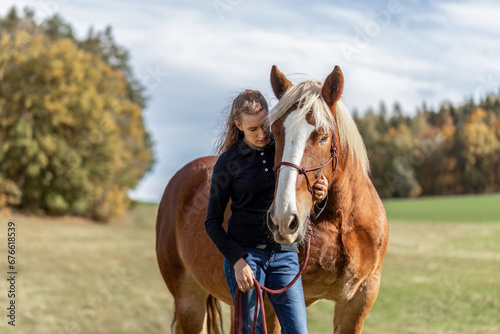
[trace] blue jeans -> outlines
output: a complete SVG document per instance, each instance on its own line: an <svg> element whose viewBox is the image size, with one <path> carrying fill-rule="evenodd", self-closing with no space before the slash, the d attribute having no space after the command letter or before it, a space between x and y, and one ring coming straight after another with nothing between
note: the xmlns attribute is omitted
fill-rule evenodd
<svg viewBox="0 0 500 334"><path fill-rule="evenodd" d="M299 267L298 256L296 252L281 252L247 248L248 257L245 260L251 268L257 281L262 285L274 290L282 288L292 281L300 269ZM301 278L299 278L291 288L280 294L268 294L271 302L281 326L281 333L286 334L307 334L307 319L304 295ZM256 289L252 289L241 295L242 299L243 333L251 333L255 306ZM233 266L224 258L224 272L234 303L235 293L238 287ZM256 333L263 333L262 328L261 316L259 311L258 327Z"/></svg>

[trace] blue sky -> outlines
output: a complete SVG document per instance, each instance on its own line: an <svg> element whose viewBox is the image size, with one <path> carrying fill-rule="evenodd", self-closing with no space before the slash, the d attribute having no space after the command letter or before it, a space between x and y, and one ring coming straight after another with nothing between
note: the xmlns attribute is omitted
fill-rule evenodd
<svg viewBox="0 0 500 334"><path fill-rule="evenodd" d="M130 51L132 65L137 77L146 85L149 102L144 114L146 125L154 139L157 162L153 169L131 193L132 198L150 201L159 201L167 182L176 171L193 159L210 154L225 112L238 92L247 88L261 90L272 106L276 103L269 82L270 68L275 63L293 82L309 78L323 81L337 64L342 68L345 81L343 99L349 109L363 111L370 107L376 108L384 100L390 111L395 101L399 101L408 115L425 101L428 106L436 107L444 101L459 103L466 97L478 98L487 92L498 91L500 77L500 3L493 1L435 1L411 0L363 1L285 1L217 0L211 1L107 0L57 0L7 1L0 2L0 12L3 16L13 4L19 9L29 6L35 9L39 20L57 12L71 23L79 36L84 36L90 26L100 30L111 24L116 40Z"/></svg>

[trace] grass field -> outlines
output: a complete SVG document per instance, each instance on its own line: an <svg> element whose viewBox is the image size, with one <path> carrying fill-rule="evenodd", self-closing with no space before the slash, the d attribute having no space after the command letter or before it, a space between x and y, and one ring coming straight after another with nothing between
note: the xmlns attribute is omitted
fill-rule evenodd
<svg viewBox="0 0 500 334"><path fill-rule="evenodd" d="M169 333L173 313L172 300L157 268L154 246L155 205L139 205L122 219L112 224L101 225L77 218L43 218L18 215L8 218L1 218L0 246L2 278L7 276L6 247L7 221L15 221L17 229L17 315L15 328L7 325L8 283L5 279L0 280L0 307L3 311L0 324L0 333ZM390 244L384 263L380 295L365 324L364 334L385 333L500 333L500 195L385 201L391 229ZM310 334L332 332L333 302L322 301L308 309Z"/></svg>
<svg viewBox="0 0 500 334"><path fill-rule="evenodd" d="M452 196L432 197L413 199L394 199L383 201L389 220L439 222L472 222L476 223L483 222L500 222L500 194L489 194L487 195L472 195Z"/></svg>

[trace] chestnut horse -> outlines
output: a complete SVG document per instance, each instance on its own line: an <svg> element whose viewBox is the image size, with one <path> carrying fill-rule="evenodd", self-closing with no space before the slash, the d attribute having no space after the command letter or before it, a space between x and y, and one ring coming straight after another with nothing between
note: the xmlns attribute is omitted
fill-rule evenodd
<svg viewBox="0 0 500 334"><path fill-rule="evenodd" d="M291 164L278 167L275 198L268 212L268 224L277 242L301 242L306 233L307 223L314 204L306 179L312 184L324 173L329 182L328 200L325 210L312 224L310 257L302 277L307 306L321 299L335 300L334 333L361 333L365 318L376 300L380 284L382 262L387 248L389 231L384 207L369 177L369 165L366 150L355 123L340 98L343 88L343 75L337 66L324 82L307 81L294 85L274 66L271 72L272 88L279 101L268 116L276 141L275 166L283 161ZM222 256L206 234L204 226L212 167L217 157L204 157L189 163L175 174L168 184L160 203L157 220L157 258L161 273L174 298L175 310L173 327L175 333L218 333L219 310L217 299L232 306L232 299L223 273ZM318 170L309 172L304 175L290 163L307 169L325 164L331 157L331 149L336 144L338 151L338 165L335 171L333 162ZM266 318L269 333L279 334L280 327L270 303L266 298ZM230 214L227 206L225 223ZM305 256L301 248L301 259Z"/></svg>

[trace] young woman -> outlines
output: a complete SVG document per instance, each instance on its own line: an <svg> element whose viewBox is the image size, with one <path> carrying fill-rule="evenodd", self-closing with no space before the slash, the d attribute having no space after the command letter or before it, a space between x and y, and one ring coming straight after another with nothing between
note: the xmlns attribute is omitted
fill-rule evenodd
<svg viewBox="0 0 500 334"><path fill-rule="evenodd" d="M298 249L296 244L277 244L266 224L267 211L273 200L276 180L273 170L275 149L274 140L265 121L268 113L267 102L259 91L245 90L234 100L224 133L219 142L219 157L213 169L207 215L205 224L207 233L224 256L224 273L234 300L236 289L242 290L243 333L251 333L255 304L254 277L261 284L272 289L284 288L299 272ZM269 296L278 317L283 333L307 333L307 324L305 303L301 278L290 289L281 294ZM319 215L324 206L327 189L327 179L323 176L313 187L316 198L320 204L315 206L315 214ZM230 198L232 201L227 233L223 228L224 212ZM262 333L262 326L259 313L258 333Z"/></svg>

